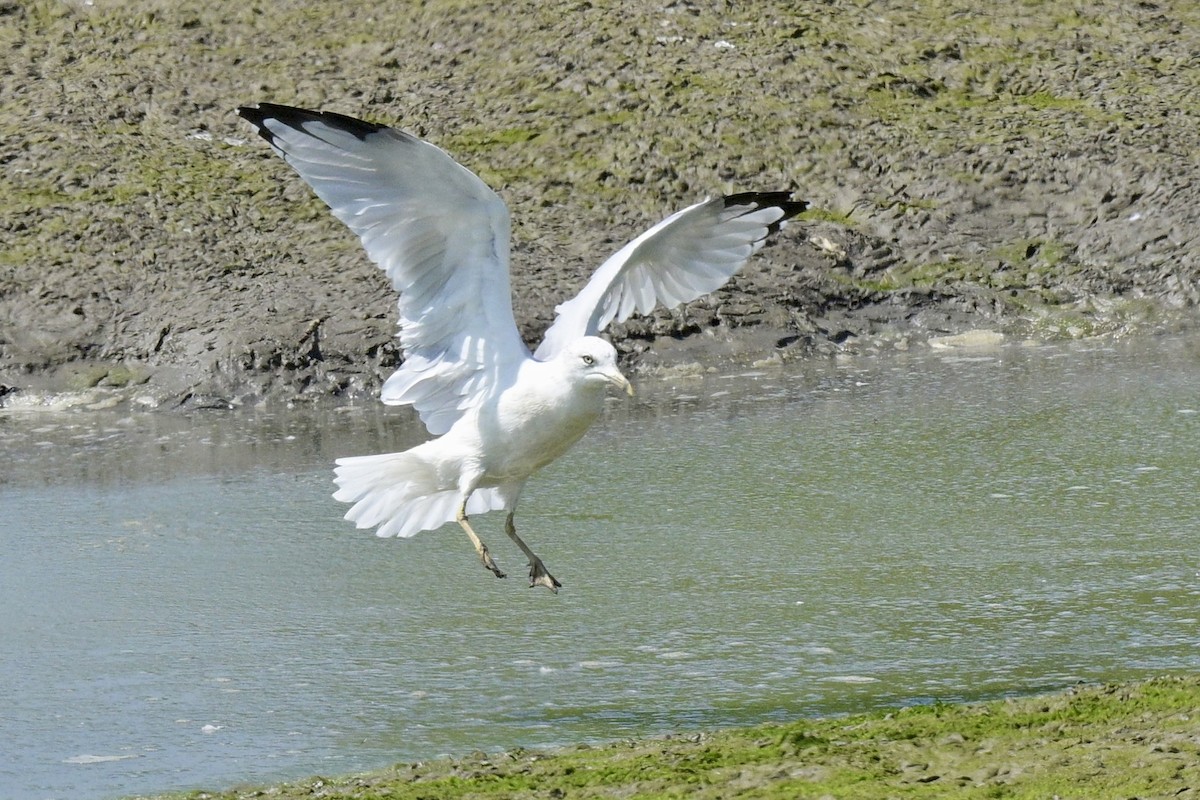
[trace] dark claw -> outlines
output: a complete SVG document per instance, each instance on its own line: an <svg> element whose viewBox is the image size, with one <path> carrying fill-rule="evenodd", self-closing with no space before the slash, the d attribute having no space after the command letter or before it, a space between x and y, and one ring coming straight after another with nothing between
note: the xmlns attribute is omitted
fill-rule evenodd
<svg viewBox="0 0 1200 800"><path fill-rule="evenodd" d="M498 567L485 548L483 553L481 555L481 561L485 567L490 571L498 578L505 578L508 576Z"/></svg>

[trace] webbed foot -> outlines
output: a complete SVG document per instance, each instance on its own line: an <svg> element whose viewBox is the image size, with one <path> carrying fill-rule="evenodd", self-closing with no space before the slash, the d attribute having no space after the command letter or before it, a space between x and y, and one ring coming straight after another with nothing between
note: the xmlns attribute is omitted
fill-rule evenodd
<svg viewBox="0 0 1200 800"><path fill-rule="evenodd" d="M485 567L490 571L498 578L506 578L507 576L496 564L485 546L483 546L479 553L481 561Z"/></svg>
<svg viewBox="0 0 1200 800"><path fill-rule="evenodd" d="M530 564L530 571L529 576L531 589L537 586L542 586L548 589L553 593L557 594L558 590L563 585L547 571L540 560L535 558Z"/></svg>

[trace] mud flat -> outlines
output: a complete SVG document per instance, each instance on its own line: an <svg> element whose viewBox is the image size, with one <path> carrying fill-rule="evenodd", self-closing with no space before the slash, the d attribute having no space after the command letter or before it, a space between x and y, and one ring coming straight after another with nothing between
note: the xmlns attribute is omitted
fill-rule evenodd
<svg viewBox="0 0 1200 800"><path fill-rule="evenodd" d="M1200 7L1190 1L979 4L958 0L912 4L639 2L431 2L389 6L281 2L2 0L0 9L0 333L0 403L18 398L170 408L371 395L398 362L391 291L352 238L232 111L237 105L264 100L331 109L403 126L447 149L497 188L514 211L514 307L525 337L536 341L558 302L572 295L603 257L671 211L707 195L738 190L792 188L815 205L725 289L684 309L631 322L611 332L629 369L647 371L919 346L928 338L984 329L1012 337L1122 336L1194 325L1199 294L1200 117L1193 58L1200 49Z"/></svg>

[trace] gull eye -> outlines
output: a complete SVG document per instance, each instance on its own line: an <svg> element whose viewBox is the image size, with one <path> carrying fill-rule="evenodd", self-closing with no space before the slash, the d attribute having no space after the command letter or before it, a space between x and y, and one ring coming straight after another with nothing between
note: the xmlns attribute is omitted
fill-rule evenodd
<svg viewBox="0 0 1200 800"><path fill-rule="evenodd" d="M583 363L587 366L593 366L595 362L594 356L586 354L582 356Z"/></svg>

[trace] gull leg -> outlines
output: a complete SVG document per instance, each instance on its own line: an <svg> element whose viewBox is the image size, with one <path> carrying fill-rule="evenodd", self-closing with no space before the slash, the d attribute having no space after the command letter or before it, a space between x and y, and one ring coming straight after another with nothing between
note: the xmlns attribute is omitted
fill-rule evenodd
<svg viewBox="0 0 1200 800"><path fill-rule="evenodd" d="M505 529L507 534L517 545L528 558L530 567L530 587L542 585L554 593L563 585L547 571L541 560L523 541L517 534L514 522L514 512L510 512L506 519Z"/></svg>
<svg viewBox="0 0 1200 800"><path fill-rule="evenodd" d="M505 578L506 574L497 567L486 546L477 535L469 524L466 512L466 501L465 497L456 514L456 520L468 535L483 565L499 578Z"/></svg>

